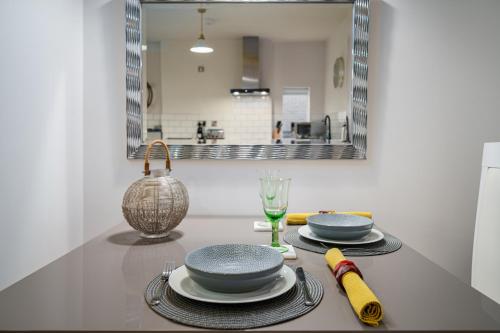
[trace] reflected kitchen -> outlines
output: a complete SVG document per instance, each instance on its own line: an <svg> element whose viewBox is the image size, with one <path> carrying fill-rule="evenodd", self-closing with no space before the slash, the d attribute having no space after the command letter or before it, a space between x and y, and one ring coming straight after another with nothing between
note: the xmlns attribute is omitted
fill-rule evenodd
<svg viewBox="0 0 500 333"><path fill-rule="evenodd" d="M349 144L350 97L351 73L346 69L351 68L352 18L352 3L333 6L315 4L298 6L283 4L277 7L270 4L195 4L172 4L166 7L159 4L143 4L143 70L142 74L143 92L143 135L146 143L160 138L173 145L320 144Z"/></svg>

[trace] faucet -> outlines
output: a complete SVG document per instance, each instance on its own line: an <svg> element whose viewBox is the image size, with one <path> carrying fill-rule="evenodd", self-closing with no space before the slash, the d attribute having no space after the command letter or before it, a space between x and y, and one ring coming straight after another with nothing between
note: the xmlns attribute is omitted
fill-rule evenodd
<svg viewBox="0 0 500 333"><path fill-rule="evenodd" d="M326 115L324 118L323 122L325 123L325 139L326 139L328 144L330 143L331 139L331 120L329 115Z"/></svg>

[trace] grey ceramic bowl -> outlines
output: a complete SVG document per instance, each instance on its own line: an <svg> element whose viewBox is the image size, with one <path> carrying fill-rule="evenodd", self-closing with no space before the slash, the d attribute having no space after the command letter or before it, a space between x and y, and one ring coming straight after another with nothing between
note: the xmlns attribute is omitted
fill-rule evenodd
<svg viewBox="0 0 500 333"><path fill-rule="evenodd" d="M195 250L187 254L185 261L185 265L189 275L192 279L203 287L210 290L229 293L253 291L273 281L278 277L284 261L282 254L275 250L264 246L240 244L226 244L209 246Z"/></svg>
<svg viewBox="0 0 500 333"><path fill-rule="evenodd" d="M373 221L368 218L360 216L343 214L319 214L307 217L308 225L312 232L318 236L330 239L349 240L359 239L369 234L373 226Z"/></svg>

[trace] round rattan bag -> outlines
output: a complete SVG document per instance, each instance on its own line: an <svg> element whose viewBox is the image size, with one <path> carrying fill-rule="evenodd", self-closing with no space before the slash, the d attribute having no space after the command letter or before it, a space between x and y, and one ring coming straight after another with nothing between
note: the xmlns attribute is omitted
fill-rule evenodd
<svg viewBox="0 0 500 333"><path fill-rule="evenodd" d="M144 171L145 176L131 185L126 192L123 199L122 208L124 216L127 221L133 228L142 232L140 236L148 238L159 238L164 237L181 222L187 213L189 203L189 199L187 191L184 185L178 180L170 176L171 166L170 154L167 145L161 140L155 140L148 145L145 156ZM149 170L149 159L152 149L155 144L160 144L163 148L166 154L166 169Z"/></svg>

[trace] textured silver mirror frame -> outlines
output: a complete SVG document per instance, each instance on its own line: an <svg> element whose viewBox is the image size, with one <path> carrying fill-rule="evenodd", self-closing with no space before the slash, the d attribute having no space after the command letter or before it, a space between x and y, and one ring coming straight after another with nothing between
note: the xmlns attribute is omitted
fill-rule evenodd
<svg viewBox="0 0 500 333"><path fill-rule="evenodd" d="M141 110L142 96L141 73L142 66L141 53L141 3L192 3L223 2L293 3L353 3L352 52L352 76L350 121L349 128L350 144L297 145L169 145L170 152L173 159L242 159L246 160L265 159L366 159L367 141L367 90L368 68L369 14L370 0L315 0L311 1L279 0L214 1L208 0L189 0L185 1L173 0L126 0L126 98L127 126L127 159L143 159L145 154L146 146L142 141L142 117ZM152 158L162 158L162 151L156 146L151 155Z"/></svg>

